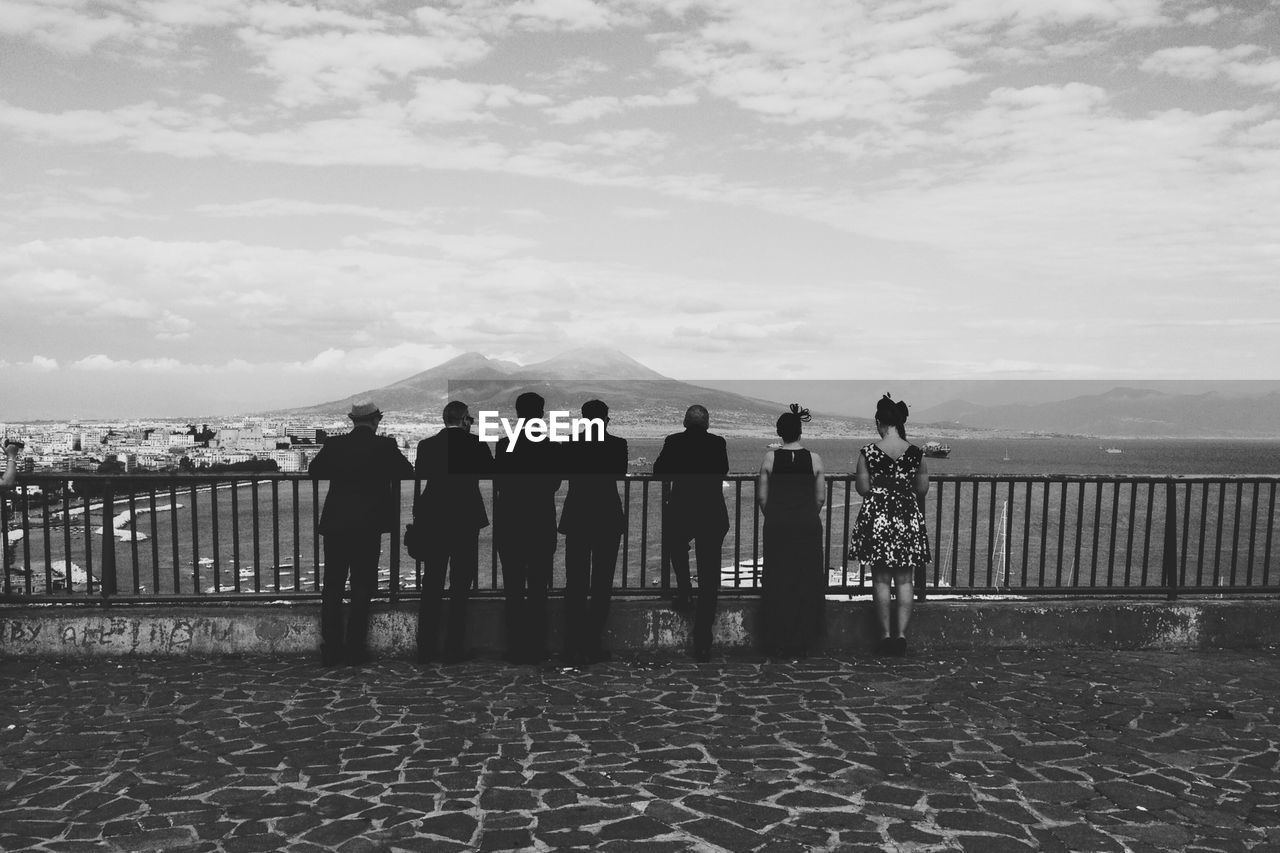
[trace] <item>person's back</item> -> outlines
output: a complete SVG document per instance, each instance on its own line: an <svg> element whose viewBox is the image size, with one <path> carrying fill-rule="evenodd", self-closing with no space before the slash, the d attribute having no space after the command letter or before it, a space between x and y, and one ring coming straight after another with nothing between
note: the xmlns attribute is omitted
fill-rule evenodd
<svg viewBox="0 0 1280 853"><path fill-rule="evenodd" d="M460 524L480 528L487 526L488 519L479 487L480 479L493 473L493 461L487 446L467 430L454 426L447 426L436 434L419 442L414 468L415 476L426 481L415 505L415 515L425 520L428 525Z"/></svg>
<svg viewBox="0 0 1280 853"><path fill-rule="evenodd" d="M512 447L505 436L496 443L494 457L494 504L499 534L517 527L550 529L554 539L555 517L555 495L562 483L560 471L563 465L563 452L559 446L548 441L536 442L525 440L517 441Z"/></svg>
<svg viewBox="0 0 1280 853"><path fill-rule="evenodd" d="M566 445L565 466L569 487L559 529L566 534L576 529L607 528L621 530L626 521L619 493L619 479L627 474L628 450L625 439L606 433L602 441L582 441Z"/></svg>
<svg viewBox="0 0 1280 853"><path fill-rule="evenodd" d="M868 446L862 451L869 475L870 491L868 498L874 502L883 502L883 508L891 517L907 517L918 511L917 482L923 455L919 447L904 441L892 443L882 441Z"/></svg>
<svg viewBox="0 0 1280 853"><path fill-rule="evenodd" d="M330 485L321 515L319 529L321 533L342 530L376 530L384 532L392 529L396 496L390 484L397 478L408 477L414 473L392 437L376 435L372 430L357 428L346 434L329 437L307 470L311 478L328 480Z"/></svg>
<svg viewBox="0 0 1280 853"><path fill-rule="evenodd" d="M814 488L814 470L812 456L808 449L775 449L771 473L769 503L770 512L777 511L784 512L793 510L816 511L816 504Z"/></svg>
<svg viewBox="0 0 1280 853"><path fill-rule="evenodd" d="M765 455L757 478L756 501L763 514L763 568L761 576L761 641L766 653L803 656L809 652L822 622L822 592L825 582L822 565L822 526L819 511L825 500L822 459L801 445L802 424L810 419L808 410L795 404L778 418L776 429L783 445Z"/></svg>
<svg viewBox="0 0 1280 853"><path fill-rule="evenodd" d="M469 432L473 419L465 402L451 400L443 409L444 429L418 443L415 474L427 482L415 501L415 527L422 525L423 576L419 607L417 646L420 664L435 659L438 636L438 614L446 573L449 577L450 607L446 629L444 661L460 661L466 658L465 643L468 599L478 571L478 531L490 523L479 488L480 477L491 475L493 464L488 446Z"/></svg>
<svg viewBox="0 0 1280 853"><path fill-rule="evenodd" d="M322 582L321 657L323 665L333 665L343 660L357 665L369 659L366 644L370 603L376 585L382 535L394 525L399 502L397 480L411 478L413 471L394 439L376 434L383 415L374 403L354 404L349 415L353 425L349 433L328 439L309 467L310 477L330 481L318 529L324 540L324 565ZM351 589L351 609L344 629L342 614L342 598L349 576Z"/></svg>
<svg viewBox="0 0 1280 853"><path fill-rule="evenodd" d="M712 624L715 615L720 577L721 549L729 524L722 488L723 477L728 473L727 445L722 437L709 433L709 414L703 405L689 406L684 419L685 432L668 435L653 468L655 476L670 481L668 497L663 507L663 544L678 586L672 605L678 610L688 609L692 588L688 550L692 539L695 548L698 578L698 593L691 652L700 661L709 660Z"/></svg>
<svg viewBox="0 0 1280 853"><path fill-rule="evenodd" d="M877 404L875 421L880 440L864 447L859 455L854 486L863 499L850 541L849 556L871 571L873 599L881 636L877 651L884 654L906 654L905 630L911 615L914 574L932 559L921 505L929 487L928 473L921 449L907 441L905 425L909 412L905 402L892 400L886 393ZM891 610L891 586L895 603Z"/></svg>
<svg viewBox="0 0 1280 853"><path fill-rule="evenodd" d="M727 447L724 439L703 429L691 428L667 437L653 468L655 476L670 480L669 511L679 517L682 523L689 527L708 528L729 527L722 489L723 478L728 472Z"/></svg>

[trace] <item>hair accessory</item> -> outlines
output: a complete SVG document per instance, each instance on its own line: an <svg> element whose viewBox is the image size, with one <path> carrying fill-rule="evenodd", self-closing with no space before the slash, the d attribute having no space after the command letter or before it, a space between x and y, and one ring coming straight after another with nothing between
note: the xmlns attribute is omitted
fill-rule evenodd
<svg viewBox="0 0 1280 853"><path fill-rule="evenodd" d="M802 422L809 422L811 419L811 414L807 408L803 408L797 403L791 403L789 407L791 413L797 416Z"/></svg>

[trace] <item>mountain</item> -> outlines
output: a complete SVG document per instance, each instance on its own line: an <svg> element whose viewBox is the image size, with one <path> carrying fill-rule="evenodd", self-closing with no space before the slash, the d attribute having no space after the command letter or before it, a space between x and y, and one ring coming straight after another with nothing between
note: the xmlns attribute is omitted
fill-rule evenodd
<svg viewBox="0 0 1280 853"><path fill-rule="evenodd" d="M1210 437L1262 438L1280 436L1280 391L1263 394L1226 394L1214 391L1197 394L1174 394L1146 388L1119 386L1102 393L1037 404L984 406L961 400L951 400L912 415L920 421L958 425L975 428L1112 437Z"/></svg>
<svg viewBox="0 0 1280 853"><path fill-rule="evenodd" d="M578 348L561 353L547 360L518 368L513 371L515 375L538 379L561 380L605 379L614 380L655 380L672 381L619 351L605 348Z"/></svg>
<svg viewBox="0 0 1280 853"><path fill-rule="evenodd" d="M488 358L478 352L465 353L437 366L381 388L367 390L336 400L277 413L291 416L342 417L354 403L373 401L385 412L437 421L444 404L453 398L467 402L473 411L496 410L505 416L514 416L514 398L531 389L545 396L547 410L566 410L576 414L585 400L597 398L609 403L611 418L620 424L651 424L669 430L678 428L686 409L693 404L705 405L711 412L713 429L731 427L771 432L774 420L786 407L778 403L694 385L663 376L621 352L605 348L586 348L567 351L541 362L525 365ZM859 421L857 427L865 432L866 421Z"/></svg>

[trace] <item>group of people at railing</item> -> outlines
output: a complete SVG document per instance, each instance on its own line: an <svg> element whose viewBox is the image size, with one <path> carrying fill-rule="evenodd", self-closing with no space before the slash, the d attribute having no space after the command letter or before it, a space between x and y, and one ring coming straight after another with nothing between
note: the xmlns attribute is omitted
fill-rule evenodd
<svg viewBox="0 0 1280 853"><path fill-rule="evenodd" d="M492 478L495 543L504 579L506 660L536 664L548 659L548 600L559 533L565 535L565 662L584 666L612 657L603 642L626 517L616 486L628 465L627 441L608 432L609 408L603 401L591 399L581 407L583 417L605 425L593 440L559 443L501 438L493 451L470 430L474 421L466 404L456 400L443 407L443 429L419 442L412 467L392 438L376 435L382 412L371 402L351 407L352 431L330 438L310 465L309 475L330 483L318 526L324 542L320 657L325 665L366 663L369 611L384 534L391 530L397 515L392 481L415 478L423 482L405 538L406 550L423 565L417 632L417 658L420 663L464 661L469 596L479 570L479 532L491 522L478 484ZM760 624L763 651L774 656L802 657L814 647L822 629L826 581L820 512L826 499L822 460L800 441L810 412L794 404L775 423L781 443L766 453L757 478L756 500L764 518ZM879 441L861 448L854 487L864 498L849 545L850 556L870 567L882 654L905 654L915 569L931 559L920 502L930 486L921 449L906 440L907 405L884 396L876 407ZM721 577L721 549L730 524L720 483L729 470L726 439L711 432L708 409L694 404L685 413L683 431L667 436L653 467L654 475L671 483L662 514L662 536L677 586L671 605L679 612L693 611L691 656L709 660ZM518 420L543 419L546 400L528 391L515 400ZM555 495L566 478L569 488L557 523ZM350 578L351 604L344 626L342 601ZM448 612L441 619L446 578L449 586ZM697 589L692 582L689 551L693 547Z"/></svg>

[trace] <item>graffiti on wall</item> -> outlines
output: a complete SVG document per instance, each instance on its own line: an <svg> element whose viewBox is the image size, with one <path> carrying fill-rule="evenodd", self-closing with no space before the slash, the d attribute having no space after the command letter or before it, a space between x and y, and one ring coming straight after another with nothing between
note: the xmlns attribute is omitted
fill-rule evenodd
<svg viewBox="0 0 1280 853"><path fill-rule="evenodd" d="M180 654L189 651L196 633L213 645L232 645L234 637L234 624L228 620L199 620L142 618L121 616L108 618L97 617L44 620L35 618L25 619L14 618L0 619L0 651L18 654L36 652L92 653L100 651L113 653Z"/></svg>

